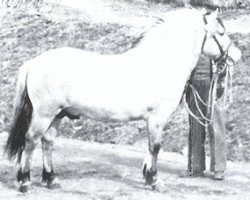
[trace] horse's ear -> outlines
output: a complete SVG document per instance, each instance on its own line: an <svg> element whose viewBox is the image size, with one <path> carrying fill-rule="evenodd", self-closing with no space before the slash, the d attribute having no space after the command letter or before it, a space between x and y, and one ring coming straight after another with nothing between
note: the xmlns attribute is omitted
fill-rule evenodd
<svg viewBox="0 0 250 200"><path fill-rule="evenodd" d="M202 8L201 13L203 14L201 15L206 15L207 13L207 12L206 8Z"/></svg>

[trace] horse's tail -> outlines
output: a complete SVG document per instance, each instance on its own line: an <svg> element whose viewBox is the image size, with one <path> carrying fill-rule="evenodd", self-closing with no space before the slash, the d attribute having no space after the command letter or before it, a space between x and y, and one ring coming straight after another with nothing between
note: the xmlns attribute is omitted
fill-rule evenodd
<svg viewBox="0 0 250 200"><path fill-rule="evenodd" d="M20 164L21 156L22 152L23 152L25 145L25 136L29 128L30 123L31 121L33 109L32 104L29 97L27 89L27 82L28 66L22 66L19 72L17 86L16 91L16 95L14 103L14 115L12 124L10 129L9 136L6 143L5 148L5 152L7 153L8 157L10 160L18 156L18 160L17 160Z"/></svg>

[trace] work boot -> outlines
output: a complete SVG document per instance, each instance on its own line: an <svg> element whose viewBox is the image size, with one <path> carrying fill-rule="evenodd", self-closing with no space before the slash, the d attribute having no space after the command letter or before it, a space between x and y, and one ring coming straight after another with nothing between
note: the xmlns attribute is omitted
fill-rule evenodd
<svg viewBox="0 0 250 200"><path fill-rule="evenodd" d="M216 180L224 180L224 171L216 171L215 173L214 171L214 175L213 179Z"/></svg>

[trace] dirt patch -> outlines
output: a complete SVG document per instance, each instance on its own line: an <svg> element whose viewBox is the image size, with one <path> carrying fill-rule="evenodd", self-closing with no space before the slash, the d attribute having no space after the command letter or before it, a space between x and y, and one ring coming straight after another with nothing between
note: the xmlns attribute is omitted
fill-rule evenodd
<svg viewBox="0 0 250 200"><path fill-rule="evenodd" d="M86 142L74 139L67 139L63 137L59 137L56 141L54 152L54 169L60 181L62 188L54 190L50 190L41 185L41 179L42 168L41 149L40 144L34 153L31 172L32 188L30 194L22 195L17 191L17 186L15 182L16 167L4 159L0 159L0 169L1 173L0 182L0 199L24 199L28 200L57 199L76 199L122 199L126 200L131 199L163 199L185 199L189 200L200 199L216 199L220 200L225 199L233 200L235 199L244 200L249 194L249 185L250 181L249 172L249 164L237 163L228 162L228 168L225 181L213 181L209 172L205 172L205 177L199 178L179 178L178 173L185 170L186 162L186 157L175 153L160 152L158 166L159 164L159 181L156 189L154 190L144 185L144 181L142 177L141 170L142 160L145 155L143 149L146 149L147 144L142 148L137 148L126 145L117 145ZM7 134L0 134L0 146L6 141ZM1 156L3 151L0 151Z"/></svg>

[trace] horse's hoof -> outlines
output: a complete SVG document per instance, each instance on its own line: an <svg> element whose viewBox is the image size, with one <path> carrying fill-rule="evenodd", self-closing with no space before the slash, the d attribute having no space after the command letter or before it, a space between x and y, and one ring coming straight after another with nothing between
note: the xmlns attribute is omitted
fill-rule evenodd
<svg viewBox="0 0 250 200"><path fill-rule="evenodd" d="M157 182L157 175L150 175L150 176L146 178L146 185L152 186L150 187L154 190L156 188Z"/></svg>
<svg viewBox="0 0 250 200"><path fill-rule="evenodd" d="M22 193L28 193L29 191L29 186L27 185L22 185L19 187L19 191Z"/></svg>
<svg viewBox="0 0 250 200"><path fill-rule="evenodd" d="M155 184L151 185L151 189L154 190L156 189L156 181Z"/></svg>
<svg viewBox="0 0 250 200"><path fill-rule="evenodd" d="M146 182L146 185L150 185L152 188L155 187L157 180L157 172L156 168L155 170L149 169L145 169L144 167L143 174L144 178Z"/></svg>
<svg viewBox="0 0 250 200"><path fill-rule="evenodd" d="M224 180L224 171L217 171L219 172L214 172L214 174L213 179L216 180Z"/></svg>
<svg viewBox="0 0 250 200"><path fill-rule="evenodd" d="M61 186L59 182L58 178L54 178L52 181L48 181L47 186L49 189L57 189L61 188Z"/></svg>

